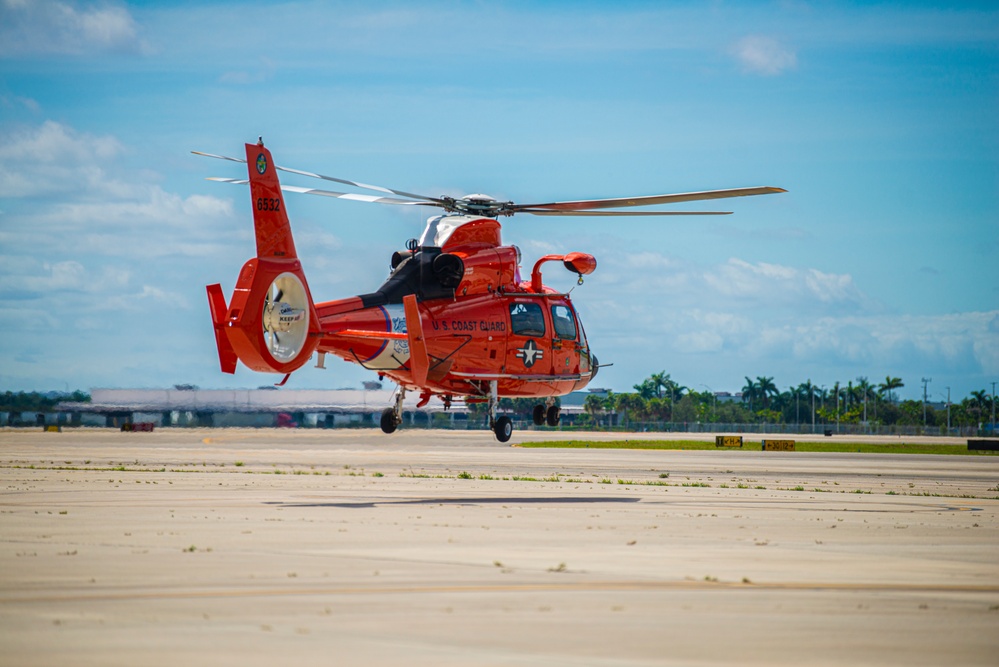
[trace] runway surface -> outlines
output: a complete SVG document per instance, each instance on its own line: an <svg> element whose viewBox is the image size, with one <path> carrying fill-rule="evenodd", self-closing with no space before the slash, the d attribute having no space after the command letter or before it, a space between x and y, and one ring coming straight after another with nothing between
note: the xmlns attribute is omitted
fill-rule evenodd
<svg viewBox="0 0 999 667"><path fill-rule="evenodd" d="M58 433L0 429L0 665L313 665L999 665L999 457L867 455L744 451L655 451L527 449L497 444L489 432L304 430L162 430L146 434L82 428ZM516 433L514 443L536 435Z"/></svg>

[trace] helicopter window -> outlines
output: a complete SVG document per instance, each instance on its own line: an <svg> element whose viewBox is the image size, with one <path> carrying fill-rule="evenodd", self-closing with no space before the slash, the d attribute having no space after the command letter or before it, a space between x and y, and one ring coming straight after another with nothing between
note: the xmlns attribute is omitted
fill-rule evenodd
<svg viewBox="0 0 999 667"><path fill-rule="evenodd" d="M554 305L552 308L552 316L555 332L558 338L565 340L575 340L577 333L572 311L568 306L562 305Z"/></svg>
<svg viewBox="0 0 999 667"><path fill-rule="evenodd" d="M545 332L545 326L543 312L540 306L534 303L513 302L510 306L511 326L512 334L539 337L544 336Z"/></svg>

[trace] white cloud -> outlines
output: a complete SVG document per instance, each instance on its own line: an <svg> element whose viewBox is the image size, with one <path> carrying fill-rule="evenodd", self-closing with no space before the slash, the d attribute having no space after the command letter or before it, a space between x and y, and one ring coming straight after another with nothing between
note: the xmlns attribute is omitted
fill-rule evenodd
<svg viewBox="0 0 999 667"><path fill-rule="evenodd" d="M49 54L62 55L83 55L104 52L136 53L144 50L137 25L127 8L109 3L102 3L98 5L56 1L0 0L2 15L0 22L0 56L12 57Z"/></svg>
<svg viewBox="0 0 999 667"><path fill-rule="evenodd" d="M23 130L15 134L0 147L0 158L7 160L19 160L32 162L49 163L61 162L67 160L77 163L86 162L95 158L106 159L114 157L120 153L122 147L117 140L110 136L100 137L78 133L66 126L53 121L45 121L40 127Z"/></svg>
<svg viewBox="0 0 999 667"><path fill-rule="evenodd" d="M229 220L233 215L233 201L195 193L185 197L166 191L154 182L159 176L146 172L136 174L118 165L116 160L127 151L113 136L94 136L48 120L40 125L13 132L10 141L0 146L0 196L11 200L0 220L0 241L11 247L30 247L37 253L73 256L131 256L138 252L147 257L167 255L209 256L218 254L229 238L246 230L231 230Z"/></svg>
<svg viewBox="0 0 999 667"><path fill-rule="evenodd" d="M109 179L101 165L122 153L122 146L115 138L108 136L101 137L77 132L63 124L46 120L42 125L14 131L0 147L0 197L19 198L75 191L110 193L121 190L121 185Z"/></svg>
<svg viewBox="0 0 999 667"><path fill-rule="evenodd" d="M144 285L141 292L137 296L137 298L144 299L149 299L163 301L169 301L176 298L176 296L156 287L148 285Z"/></svg>
<svg viewBox="0 0 999 667"><path fill-rule="evenodd" d="M772 37L757 35L750 35L741 39L733 46L732 51L744 70L748 72L769 76L779 75L797 66L797 57L795 52Z"/></svg>
<svg viewBox="0 0 999 667"><path fill-rule="evenodd" d="M893 314L864 294L851 275L830 273L818 269L732 259L719 265L705 266L644 251L631 260L610 258L602 265L603 272L574 295L590 341L602 361L615 363L598 382L624 389L654 370L666 369L681 382L705 382L720 390L733 390L743 375L775 375L781 383L846 381L862 375L876 378L889 374L909 379L927 374L954 387L958 393L979 387L958 385L999 373L999 311L974 312L940 315Z"/></svg>
<svg viewBox="0 0 999 667"><path fill-rule="evenodd" d="M13 109L15 110L24 109L33 113L40 112L40 106L36 99L20 96L0 95L0 107L7 109Z"/></svg>
<svg viewBox="0 0 999 667"><path fill-rule="evenodd" d="M7 262L4 256L3 269L0 269L0 292L5 300L20 300L36 298L46 295L57 294L64 296L70 292L75 300L81 294L103 294L126 286L130 279L130 274L127 270L111 266L88 269L81 261L69 260L51 263L28 257L23 257L18 261Z"/></svg>

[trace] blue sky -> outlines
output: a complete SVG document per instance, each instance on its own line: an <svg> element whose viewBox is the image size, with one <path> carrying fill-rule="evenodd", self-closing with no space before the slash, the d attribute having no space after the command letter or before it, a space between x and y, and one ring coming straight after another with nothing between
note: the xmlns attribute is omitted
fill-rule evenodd
<svg viewBox="0 0 999 667"><path fill-rule="evenodd" d="M931 398L962 397L999 379L999 11L992 3L458 2L112 2L0 0L0 313L6 329L0 348L0 390L147 387L190 382L206 388L261 386L275 379L241 369L233 378L219 372L203 285L220 281L227 293L253 248L248 191L203 180L205 176L242 176L239 166L190 155L191 149L237 156L261 134L280 164L431 195L482 192L518 202L639 195L758 185L783 186L788 194L726 201L734 216L642 220L515 217L504 221L504 240L522 247L526 271L542 253L577 251L594 253L599 267L572 295L604 368L596 384L622 392L661 369L691 389L738 392L747 377L772 376L780 387L902 377L902 397L920 397L925 376ZM370 292L385 279L390 254L422 231L424 213L390 207L301 196L287 201L312 293L320 300ZM344 362L324 370L302 369L289 382L298 387L354 387L373 375ZM573 276L548 269L545 282L569 290Z"/></svg>

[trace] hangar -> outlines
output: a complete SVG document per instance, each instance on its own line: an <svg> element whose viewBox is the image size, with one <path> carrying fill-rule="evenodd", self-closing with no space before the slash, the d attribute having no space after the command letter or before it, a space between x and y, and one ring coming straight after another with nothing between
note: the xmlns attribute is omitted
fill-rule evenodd
<svg viewBox="0 0 999 667"><path fill-rule="evenodd" d="M62 402L56 408L61 412L70 414L66 422L115 427L127 422L149 422L159 426L177 426L256 427L282 425L325 427L356 425L377 425L380 412L393 402L393 391L380 388L322 390L261 388L257 389L202 389L188 385L178 385L168 389L91 389L91 402ZM442 419L452 422L467 419L467 411L463 403L455 403L446 414L440 402L417 408L418 394L407 395L404 405L407 423L414 424Z"/></svg>
<svg viewBox="0 0 999 667"><path fill-rule="evenodd" d="M168 389L91 389L91 402L62 402L57 407L57 413L44 416L46 423L117 427L127 423L147 422L158 426L249 427L294 426L326 428L339 427L377 427L381 412L394 402L394 390L381 388L380 383L370 383L363 389L292 389L269 387L254 389L201 389L192 385L177 385ZM465 429L479 427L479 423L470 424L469 410L462 400L455 399L449 411L437 400L418 408L419 394L411 391L404 402L404 418L407 425ZM562 398L563 414L569 415L582 411L584 392Z"/></svg>

